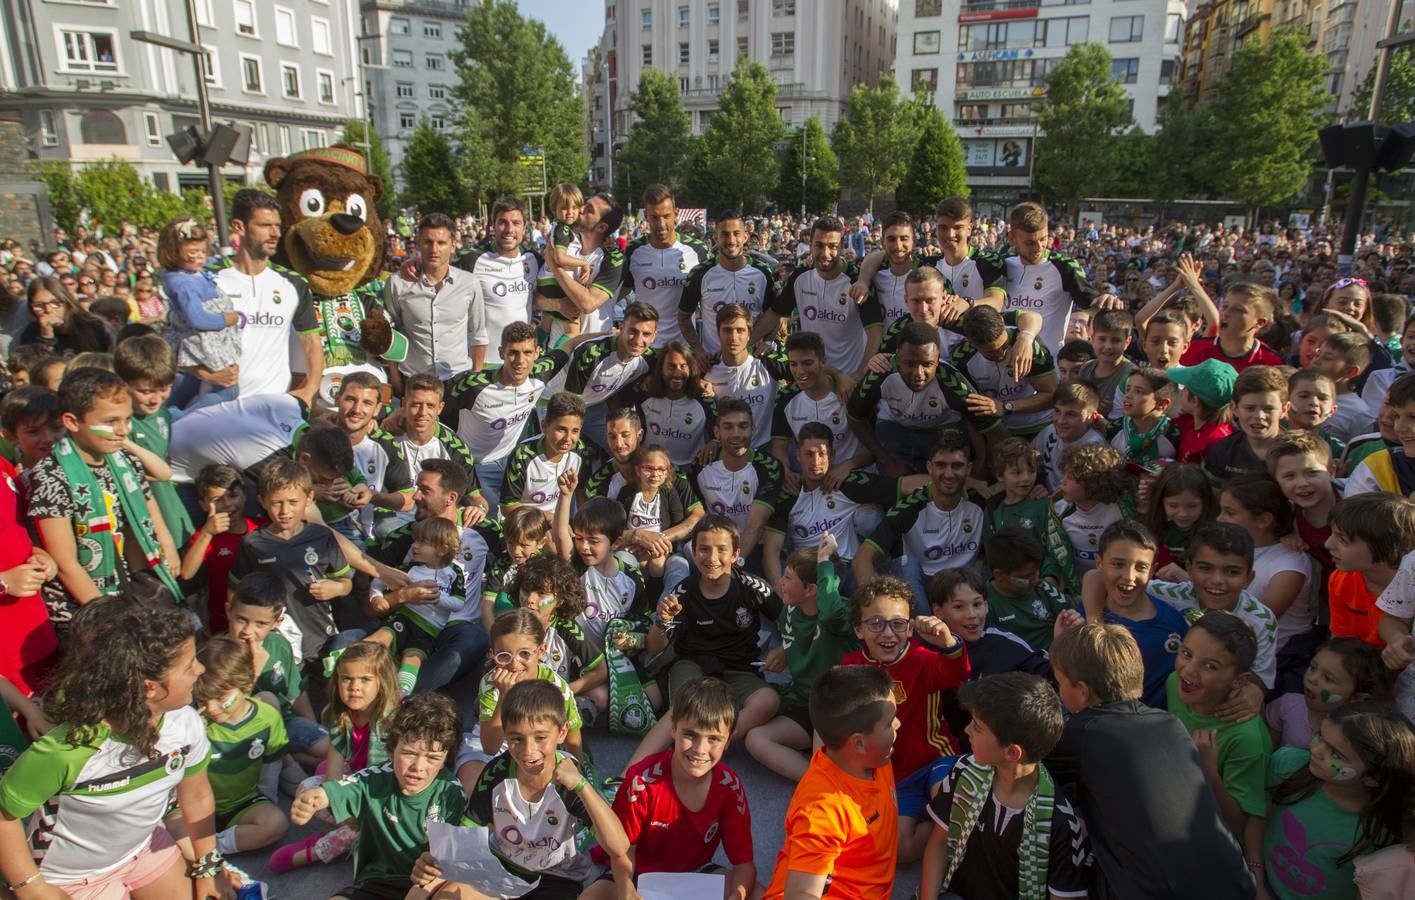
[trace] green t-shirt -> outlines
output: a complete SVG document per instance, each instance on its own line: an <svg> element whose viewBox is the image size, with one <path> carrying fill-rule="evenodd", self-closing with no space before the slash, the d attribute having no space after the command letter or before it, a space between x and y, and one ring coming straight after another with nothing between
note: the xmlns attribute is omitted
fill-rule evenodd
<svg viewBox="0 0 1415 900"><path fill-rule="evenodd" d="M1166 680L1167 706L1169 712L1178 718L1191 735L1198 730L1217 730L1219 772L1224 786L1245 814L1261 817L1266 816L1268 799L1266 790L1268 762L1272 753L1271 738L1261 716L1241 723L1225 722L1213 716L1198 714L1184 704L1178 695L1178 673L1171 673Z"/></svg>
<svg viewBox="0 0 1415 900"><path fill-rule="evenodd" d="M287 639L277 631L272 630L262 642L262 647L269 655L255 683L255 692L270 692L281 701L281 714L287 717L294 715L292 704L303 691L302 677L294 658L292 649Z"/></svg>
<svg viewBox="0 0 1415 900"><path fill-rule="evenodd" d="M1359 818L1358 813L1338 807L1318 785L1314 792L1288 805L1273 805L1265 824L1263 852L1268 882L1272 895L1280 900L1312 900L1354 900L1359 896L1353 880L1354 862L1338 867L1335 862L1350 849L1357 834ZM1293 773L1307 768L1311 755L1308 749L1282 747L1273 754L1268 765L1267 784L1274 787Z"/></svg>
<svg viewBox="0 0 1415 900"><path fill-rule="evenodd" d="M549 682L559 689L565 702L566 723L570 731L579 731L583 726L583 721L579 713L573 693L570 689L568 683L553 670L542 663L538 668L536 679ZM499 689L492 684L491 677L494 670L494 666L488 666L479 686L479 723L489 722L495 713L499 698Z"/></svg>
<svg viewBox="0 0 1415 900"><path fill-rule="evenodd" d="M12 712L4 700L0 697L0 776L9 769L30 744L25 732L21 729Z"/></svg>
<svg viewBox="0 0 1415 900"><path fill-rule="evenodd" d="M998 495L986 504L983 540L984 545L999 530L1009 527L1020 528L1033 534L1043 545L1045 552L1040 573L1044 577L1054 577L1068 593L1078 593L1079 587L1070 541L1048 498L1028 498L1016 503L1004 503L1004 495Z"/></svg>
<svg viewBox="0 0 1415 900"><path fill-rule="evenodd" d="M799 607L784 605L777 622L792 682L786 685L777 685L783 711L801 708L807 704L812 685L821 674L839 663L844 656L859 647L859 642L850 624L849 606L839 594L840 581L831 561L817 564L816 580L818 613L814 616L804 613Z"/></svg>
<svg viewBox="0 0 1415 900"><path fill-rule="evenodd" d="M193 525L172 481L149 481L149 488L177 548L185 547L194 533ZM131 419L131 438L135 444L163 459L168 461L171 430L171 413L165 406L157 412L147 416L133 415Z"/></svg>
<svg viewBox="0 0 1415 900"><path fill-rule="evenodd" d="M263 764L280 758L287 748L288 738L282 718L278 710L261 701L251 699L252 708L242 720L234 723L207 722L206 729L211 751L208 773L218 814L240 809L259 794L259 781Z"/></svg>
<svg viewBox="0 0 1415 900"><path fill-rule="evenodd" d="M359 823L359 845L354 881L359 882L372 879L407 879L418 857L428 849L427 822L462 823L466 802L460 786L446 771L439 772L435 780L416 795L406 797L400 789L390 763L365 769L323 786L335 822L355 818Z"/></svg>
<svg viewBox="0 0 1415 900"><path fill-rule="evenodd" d="M1073 607L1059 591L1046 581L1038 581L1032 593L1024 597L1009 596L997 590L993 581L987 582L987 598L989 605L988 624L1017 635L1037 650L1048 651L1052 643L1054 623L1061 612Z"/></svg>

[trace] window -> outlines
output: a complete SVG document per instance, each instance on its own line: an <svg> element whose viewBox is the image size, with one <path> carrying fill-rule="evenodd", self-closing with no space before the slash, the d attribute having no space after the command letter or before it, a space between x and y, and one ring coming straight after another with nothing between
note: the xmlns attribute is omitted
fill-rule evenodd
<svg viewBox="0 0 1415 900"><path fill-rule="evenodd" d="M324 147L326 144L326 135L322 130L312 129L300 129L302 148L306 150Z"/></svg>
<svg viewBox="0 0 1415 900"><path fill-rule="evenodd" d="M254 37L258 37L256 10L254 0L235 0L234 7L237 32L242 35Z"/></svg>
<svg viewBox="0 0 1415 900"><path fill-rule="evenodd" d="M1139 58L1121 58L1112 60L1111 71L1112 78L1123 84L1135 84L1138 80Z"/></svg>
<svg viewBox="0 0 1415 900"><path fill-rule="evenodd" d="M301 98L300 70L297 65L289 64L281 64L282 93L285 98L296 99Z"/></svg>
<svg viewBox="0 0 1415 900"><path fill-rule="evenodd" d="M279 45L289 47L298 47L296 22L294 12L288 8L276 7L274 11L276 24L276 41Z"/></svg>
<svg viewBox="0 0 1415 900"><path fill-rule="evenodd" d="M77 72L118 72L119 66L115 55L117 43L113 32L92 30L60 30L59 35L64 71Z"/></svg>
<svg viewBox="0 0 1415 900"><path fill-rule="evenodd" d="M414 97L415 93L415 89L413 84L408 82L397 82L395 86L395 97L402 99L410 99Z"/></svg>
<svg viewBox="0 0 1415 900"><path fill-rule="evenodd" d="M411 129L416 127L416 118L414 113L399 113L399 127L402 129Z"/></svg>
<svg viewBox="0 0 1415 900"><path fill-rule="evenodd" d="M771 37L771 57L788 57L794 55L794 32L772 32Z"/></svg>
<svg viewBox="0 0 1415 900"><path fill-rule="evenodd" d="M438 39L442 38L442 26L441 22L424 20L423 25L423 31L424 37Z"/></svg>
<svg viewBox="0 0 1415 900"><path fill-rule="evenodd" d="M690 79L686 76L681 76L679 79L680 94L686 94L690 88Z"/></svg>
<svg viewBox="0 0 1415 900"><path fill-rule="evenodd" d="M332 55L332 46L330 24L328 19L311 17L312 48L315 53L325 55Z"/></svg>
<svg viewBox="0 0 1415 900"><path fill-rule="evenodd" d="M708 77L708 89L713 92L718 92L720 85L720 79L718 74L710 74Z"/></svg>
<svg viewBox="0 0 1415 900"><path fill-rule="evenodd" d="M445 85L429 85L428 90L429 99L436 100L445 100L447 96L447 89Z"/></svg>
<svg viewBox="0 0 1415 900"><path fill-rule="evenodd" d="M796 12L796 0L773 0L772 9L772 15L779 17L787 17L794 16Z"/></svg>
<svg viewBox="0 0 1415 900"><path fill-rule="evenodd" d="M223 84L219 67L219 59L215 47L211 45L203 45L205 51L204 55L206 78L207 85L219 87Z"/></svg>
<svg viewBox="0 0 1415 900"><path fill-rule="evenodd" d="M1137 42L1142 40L1144 16L1121 16L1110 18L1109 41L1115 43Z"/></svg>
<svg viewBox="0 0 1415 900"><path fill-rule="evenodd" d="M409 35L411 32L411 25L409 19L401 17L393 17L389 19L388 31L392 35Z"/></svg>
<svg viewBox="0 0 1415 900"><path fill-rule="evenodd" d="M429 117L429 122L434 129L440 131L444 130L446 126L445 117L441 114L431 114Z"/></svg>
<svg viewBox="0 0 1415 900"><path fill-rule="evenodd" d="M89 145L122 145L127 144L126 130L121 119L110 110L94 109L84 114L80 122L80 142Z"/></svg>
<svg viewBox="0 0 1415 900"><path fill-rule="evenodd" d="M941 15L942 7L942 0L915 0L915 18L919 18L932 17Z"/></svg>
<svg viewBox="0 0 1415 900"><path fill-rule="evenodd" d="M256 133L258 144L256 148L258 152L265 153L269 153L272 149L270 142L269 124L265 123L259 123Z"/></svg>
<svg viewBox="0 0 1415 900"><path fill-rule="evenodd" d="M391 56L392 66L396 68L413 68L413 56L411 51L407 50L393 50Z"/></svg>
<svg viewBox="0 0 1415 900"><path fill-rule="evenodd" d="M922 87L929 92L937 91L938 73L938 68L926 68L924 69L913 69L911 77L911 90L917 90Z"/></svg>
<svg viewBox="0 0 1415 900"><path fill-rule="evenodd" d="M157 113L143 113L143 129L147 134L147 147L163 147L163 124L157 118Z"/></svg>
<svg viewBox="0 0 1415 900"><path fill-rule="evenodd" d="M260 94L264 92L263 83L262 60L258 57L241 54L242 78L242 87L244 92Z"/></svg>
<svg viewBox="0 0 1415 900"><path fill-rule="evenodd" d="M934 29L933 31L915 32L913 36L913 52L917 55L929 55L938 53L941 45L940 31Z"/></svg>
<svg viewBox="0 0 1415 900"><path fill-rule="evenodd" d="M707 25L718 25L720 22L720 3L710 3L707 7Z"/></svg>
<svg viewBox="0 0 1415 900"><path fill-rule="evenodd" d="M319 103L330 104L335 103L335 81L333 73L325 70L318 70L317 75L318 97Z"/></svg>
<svg viewBox="0 0 1415 900"><path fill-rule="evenodd" d="M1089 17L1084 16L1050 19L1046 37L1046 47L1058 47L1069 46L1086 42L1089 37Z"/></svg>
<svg viewBox="0 0 1415 900"><path fill-rule="evenodd" d="M435 71L441 71L445 70L446 61L443 54L439 54L427 53L425 59L426 68Z"/></svg>
<svg viewBox="0 0 1415 900"><path fill-rule="evenodd" d="M641 12L641 28L647 30L652 28L652 13L651 9L643 9Z"/></svg>
<svg viewBox="0 0 1415 900"><path fill-rule="evenodd" d="M286 125L279 125L280 154L289 154L291 151L290 127Z"/></svg>
<svg viewBox="0 0 1415 900"><path fill-rule="evenodd" d="M196 16L198 24L205 27L214 27L215 23L215 19L213 5L213 0L197 0L195 5L196 9Z"/></svg>
<svg viewBox="0 0 1415 900"><path fill-rule="evenodd" d="M710 39L708 42L708 63L718 63L720 60L720 42L716 39Z"/></svg>
<svg viewBox="0 0 1415 900"><path fill-rule="evenodd" d="M647 66L651 66L653 63L653 59L652 44L644 44L641 48L641 57L642 65Z"/></svg>
<svg viewBox="0 0 1415 900"><path fill-rule="evenodd" d="M689 27L690 19L690 10L688 6L678 6L678 27L683 28Z"/></svg>
<svg viewBox="0 0 1415 900"><path fill-rule="evenodd" d="M749 38L746 36L739 36L737 39L737 56L739 59L749 55Z"/></svg>
<svg viewBox="0 0 1415 900"><path fill-rule="evenodd" d="M745 22L749 20L750 16L750 9L749 0L737 0L737 17L739 22Z"/></svg>
<svg viewBox="0 0 1415 900"><path fill-rule="evenodd" d="M688 42L680 42L678 45L678 58L679 64L688 64L690 60L690 46Z"/></svg>
<svg viewBox="0 0 1415 900"><path fill-rule="evenodd" d="M1162 60L1160 78L1160 85L1165 86L1172 85L1177 68L1177 61L1172 59Z"/></svg>
<svg viewBox="0 0 1415 900"><path fill-rule="evenodd" d="M1182 14L1169 14L1166 19L1166 27L1164 39L1165 43L1177 43L1182 41L1184 20Z"/></svg>

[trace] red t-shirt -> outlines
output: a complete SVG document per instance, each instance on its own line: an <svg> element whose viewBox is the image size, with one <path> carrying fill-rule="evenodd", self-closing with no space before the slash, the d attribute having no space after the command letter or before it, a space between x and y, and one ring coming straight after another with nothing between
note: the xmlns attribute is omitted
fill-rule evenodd
<svg viewBox="0 0 1415 900"><path fill-rule="evenodd" d="M1230 357L1222 349L1217 338L1200 337L1192 341L1180 361L1180 365L1187 366L1196 365L1208 359L1216 359L1227 363L1240 373L1249 367L1257 365L1280 366L1284 364L1282 358L1263 342L1256 340L1251 350L1241 357Z"/></svg>
<svg viewBox="0 0 1415 900"><path fill-rule="evenodd" d="M1354 637L1378 647L1384 647L1385 643L1379 634L1378 625L1384 614L1374 605L1377 597L1366 588L1364 575L1360 572L1338 571L1331 572L1328 581L1328 599L1330 614L1330 634L1334 637Z"/></svg>
<svg viewBox="0 0 1415 900"><path fill-rule="evenodd" d="M1178 462L1201 464L1209 451L1214 445L1233 432L1232 422L1207 422L1196 429L1192 415L1184 414L1172 420L1179 432L1180 438L1177 450Z"/></svg>
<svg viewBox="0 0 1415 900"><path fill-rule="evenodd" d="M214 634L224 633L228 626L226 611L229 588L229 576L236 560L238 547L246 534L261 527L266 520L244 517L246 531L241 533L225 532L214 536L204 552L202 567L207 580L208 596L209 630Z"/></svg>
<svg viewBox="0 0 1415 900"><path fill-rule="evenodd" d="M1327 525L1319 527L1310 524L1306 519L1302 509L1294 506L1294 530L1307 546L1307 553L1319 562L1325 572L1331 572L1334 568L1333 560L1325 545L1332 533L1329 515ZM1338 502L1341 498L1341 492L1333 486L1333 495Z"/></svg>
<svg viewBox="0 0 1415 900"><path fill-rule="evenodd" d="M892 765L896 780L902 781L919 769L941 757L960 752L942 713L942 691L959 686L967 680L970 665L964 643L958 639L956 648L946 652L915 642L910 642L902 656L892 664L884 665L869 657L863 648L853 651L842 660L842 665L870 665L884 668L893 680L893 690L900 724L893 748Z"/></svg>
<svg viewBox="0 0 1415 900"><path fill-rule="evenodd" d="M673 784L671 766L673 749L652 755L629 769L612 805L634 849L634 874L653 872L694 872L709 864L721 844L731 865L754 862L750 812L744 786L734 770L721 763L713 769L706 802L699 811L691 811L680 801ZM592 852L598 862L608 862L598 847Z"/></svg>
<svg viewBox="0 0 1415 900"><path fill-rule="evenodd" d="M0 673L28 697L40 690L46 677L58 661L58 642L46 608L38 593L21 598L0 592ZM0 572L22 565L33 553L33 545L20 517L18 474L10 462L0 457Z"/></svg>

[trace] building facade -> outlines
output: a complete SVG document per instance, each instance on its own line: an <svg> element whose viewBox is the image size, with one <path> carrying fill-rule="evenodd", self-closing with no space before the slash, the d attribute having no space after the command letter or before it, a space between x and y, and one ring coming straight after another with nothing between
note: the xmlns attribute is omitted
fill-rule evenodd
<svg viewBox="0 0 1415 900"><path fill-rule="evenodd" d="M452 54L463 47L458 35L466 22L469 4L476 0L361 0L361 32L358 36L373 129L380 134L397 182L402 185L401 160L414 130L424 117L435 129L451 132L456 128L452 92L457 77Z"/></svg>
<svg viewBox="0 0 1415 900"><path fill-rule="evenodd" d="M855 84L875 85L894 63L898 0L606 0L604 33L596 53L586 62L596 69L592 79L587 73L585 97L590 120L595 121L598 101L603 133L591 132L592 182L607 183L612 179L612 152L633 122L629 102L645 69L658 68L676 77L693 132L700 135L709 125L739 57L764 63L777 85L777 106L786 127L795 129L815 115L828 133L839 118Z"/></svg>
<svg viewBox="0 0 1415 900"><path fill-rule="evenodd" d="M19 118L34 159L79 163L124 159L162 190L207 186L205 169L179 164L164 138L198 122L195 67L192 56L132 39L130 31L146 31L190 41L186 0L0 0L0 113ZM213 122L232 126L243 135L222 175L246 184L256 181L267 158L335 142L348 121L363 116L356 43L357 0L195 0L199 40L206 50L206 76Z"/></svg>
<svg viewBox="0 0 1415 900"><path fill-rule="evenodd" d="M1131 99L1134 122L1152 133L1160 106L1178 73L1185 20L1185 0L977 0L901 0L895 72L903 87L929 87L937 105L953 123L963 143L970 187L980 209L998 211L1025 194L1030 186L1033 145L1037 137L1036 108L1045 95L1045 78L1073 45L1090 42L1103 44L1113 57L1112 74L1123 83Z"/></svg>

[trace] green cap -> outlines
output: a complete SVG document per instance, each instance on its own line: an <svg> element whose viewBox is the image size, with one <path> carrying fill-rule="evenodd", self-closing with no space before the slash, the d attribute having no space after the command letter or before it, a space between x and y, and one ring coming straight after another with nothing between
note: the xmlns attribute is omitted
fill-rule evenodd
<svg viewBox="0 0 1415 900"><path fill-rule="evenodd" d="M1207 407L1216 409L1227 405L1232 401L1233 391L1237 375L1236 368L1218 359L1208 359L1194 366L1168 368L1166 374L1171 381L1186 388Z"/></svg>

